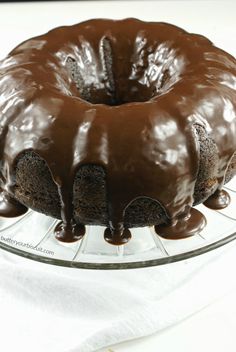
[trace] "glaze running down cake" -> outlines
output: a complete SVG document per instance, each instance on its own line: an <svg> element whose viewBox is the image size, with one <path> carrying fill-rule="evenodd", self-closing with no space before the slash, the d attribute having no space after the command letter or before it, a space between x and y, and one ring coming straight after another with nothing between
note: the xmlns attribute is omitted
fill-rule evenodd
<svg viewBox="0 0 236 352"><path fill-rule="evenodd" d="M154 226L158 234L168 238L188 237L201 230L205 224L205 217L192 206L203 203L212 208L225 207L229 201L228 195L222 189L223 184L231 179L236 172L236 61L231 55L216 47L204 36L189 33L182 29L167 23L144 22L136 19L114 20L95 19L74 25L56 28L43 35L27 40L15 48L0 64L0 124L1 196L0 213L4 216L16 216L25 212L28 208L62 220L55 228L56 237L62 241L71 242L81 238L85 233L85 225L101 225L106 227L104 234L106 241L117 245L126 243L131 237L129 229L133 227Z"/></svg>

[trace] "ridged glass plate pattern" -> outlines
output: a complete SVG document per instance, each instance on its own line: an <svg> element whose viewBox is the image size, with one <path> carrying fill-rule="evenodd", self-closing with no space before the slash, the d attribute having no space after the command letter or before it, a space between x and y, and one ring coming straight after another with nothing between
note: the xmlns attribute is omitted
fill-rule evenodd
<svg viewBox="0 0 236 352"><path fill-rule="evenodd" d="M123 246L114 246L105 242L103 237L104 231L104 227L96 226L86 226L86 235L79 241L72 243L62 243L55 239L53 231L58 221L44 215L31 211L18 218L0 218L0 248L21 256L41 262L68 267L94 269L123 269L144 267L160 265L182 260L202 254L226 244L236 238L236 178L225 187L231 197L231 204L226 208L219 211L209 209L202 205L196 207L207 217L207 225L201 233L189 238L178 240L167 240L160 237L155 233L154 228L148 227L143 228L131 229L132 237L129 243Z"/></svg>

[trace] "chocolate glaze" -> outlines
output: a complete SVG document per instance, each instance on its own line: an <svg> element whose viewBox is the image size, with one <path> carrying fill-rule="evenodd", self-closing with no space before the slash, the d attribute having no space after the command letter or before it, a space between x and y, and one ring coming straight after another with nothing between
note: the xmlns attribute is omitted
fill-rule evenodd
<svg viewBox="0 0 236 352"><path fill-rule="evenodd" d="M217 190L214 194L209 197L204 203L205 206L212 209L217 210L226 208L230 203L230 196L227 191L223 190Z"/></svg>
<svg viewBox="0 0 236 352"><path fill-rule="evenodd" d="M164 23L144 22L134 19L128 19L116 21L95 19L68 27L57 28L44 35L29 40L16 47L0 64L0 152L2 188L14 196L14 167L22 151L32 150L46 161L60 193L62 226L57 227L57 236L66 241L72 239L73 225L73 181L76 172L81 165L88 164L100 165L105 168L108 194L109 227L104 236L111 243L119 244L124 241L124 213L126 208L134 199L143 196L157 200L163 206L170 221L175 222L189 209L190 219L202 227L202 218L194 216L191 210L199 163L199 146L193 131L194 124L202 125L217 145L220 163L216 177L220 186L236 146L236 97L235 93L236 71L235 58L213 46L209 40L199 35L191 34L175 26ZM189 227L183 235L189 235Z"/></svg>
<svg viewBox="0 0 236 352"><path fill-rule="evenodd" d="M62 221L57 224L54 231L57 239L62 242L74 242L80 240L85 234L85 226L81 224L68 224Z"/></svg>
<svg viewBox="0 0 236 352"><path fill-rule="evenodd" d="M127 229L119 230L119 229L112 232L110 229L111 228L106 228L106 229L104 232L104 239L109 243L115 245L123 245L127 243L128 243L132 236L131 237L131 232Z"/></svg>
<svg viewBox="0 0 236 352"><path fill-rule="evenodd" d="M162 224L155 226L155 230L158 235L164 238L169 239L180 239L192 236L200 233L205 226L206 224L206 219L204 215L196 209L192 208L189 213L185 217L181 217L175 222L171 224Z"/></svg>
<svg viewBox="0 0 236 352"><path fill-rule="evenodd" d="M16 217L20 216L24 214L28 211L27 207L18 202L13 198L9 196L6 192L1 189L0 190L0 216L5 217Z"/></svg>

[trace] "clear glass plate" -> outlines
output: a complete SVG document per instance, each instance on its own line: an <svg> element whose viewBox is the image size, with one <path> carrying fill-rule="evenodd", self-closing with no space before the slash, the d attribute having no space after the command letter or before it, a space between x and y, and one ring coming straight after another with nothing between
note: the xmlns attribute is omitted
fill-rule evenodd
<svg viewBox="0 0 236 352"><path fill-rule="evenodd" d="M208 252L224 245L230 242L236 238L236 178L225 187L231 196L231 202L229 206L223 210L217 211L209 209L202 205L196 207L207 217L207 225L201 233L189 238L178 240L167 240L160 237L155 233L153 228L140 228L131 230L132 238L129 243L123 246L114 246L107 243L103 238L104 228L99 226L87 226L86 230L86 234L80 241L73 243L63 243L56 240L53 233L53 230L58 221L44 215L31 211L18 218L0 218L0 248L21 256L41 262L68 267L92 269L122 269L146 267L166 264L186 259Z"/></svg>

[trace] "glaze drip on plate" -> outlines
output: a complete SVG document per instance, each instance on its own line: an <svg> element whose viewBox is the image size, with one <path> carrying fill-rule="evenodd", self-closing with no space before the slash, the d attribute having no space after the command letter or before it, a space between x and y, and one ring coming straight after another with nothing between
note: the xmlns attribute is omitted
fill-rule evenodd
<svg viewBox="0 0 236 352"><path fill-rule="evenodd" d="M27 207L18 202L13 198L9 196L6 192L1 189L0 190L0 216L3 217L16 217L20 216L24 214L28 211Z"/></svg>
<svg viewBox="0 0 236 352"><path fill-rule="evenodd" d="M164 238L169 239L180 239L193 236L194 235L198 234L202 231L206 224L206 219L204 215L196 209L192 208L190 212L189 212L187 216L180 218L175 222L172 224L163 224L155 226L155 230L158 235Z"/></svg>
<svg viewBox="0 0 236 352"><path fill-rule="evenodd" d="M209 197L204 203L204 205L212 209L217 210L223 209L227 207L230 203L230 196L227 191L223 190L217 190L214 194Z"/></svg>
<svg viewBox="0 0 236 352"><path fill-rule="evenodd" d="M212 45L210 41L202 36L188 33L180 28L164 23L144 22L134 19L114 21L97 19L67 27L59 27L43 35L26 41L13 50L0 64L0 136L1 186L10 196L33 209L61 219L62 223L55 228L56 238L70 242L83 237L85 225L90 224L106 226L105 239L112 244L125 244L131 237L129 228L136 226L156 226L157 233L161 226L172 224L171 230L165 230L165 236L174 237L173 223L180 224L184 216L188 225L181 236L185 237L197 232L203 227L204 217L192 210L192 206L205 201L222 186L222 180L228 172L227 181L235 175L235 168L231 161L236 149L236 96L235 92L236 72L236 63L233 57ZM48 181L36 192L32 192L36 187L29 182L24 187L18 182L22 155L32 153L46 164L42 168L49 171ZM86 204L86 196L77 202L73 186L80 169L90 165L104 172L105 184L101 183L99 177L90 182L91 175L84 176L84 188L79 187L81 193L90 185L89 194L95 194L90 204ZM43 203L43 188L48 197L47 208ZM148 212L139 204L147 204ZM156 214L152 209L159 209L161 215ZM37 164L32 158L32 169Z"/></svg>

